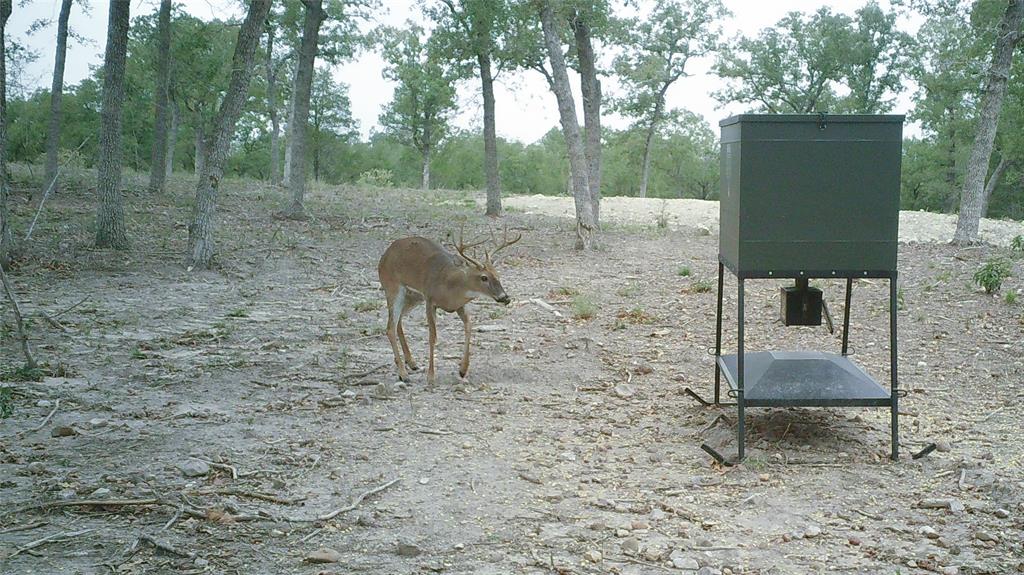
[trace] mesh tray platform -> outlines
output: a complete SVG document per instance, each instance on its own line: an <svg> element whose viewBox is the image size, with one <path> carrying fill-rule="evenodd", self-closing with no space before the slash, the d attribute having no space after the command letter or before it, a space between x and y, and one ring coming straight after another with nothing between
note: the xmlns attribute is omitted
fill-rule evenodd
<svg viewBox="0 0 1024 575"><path fill-rule="evenodd" d="M889 406L891 402L891 393L880 385L858 366L842 355L810 351L765 351L744 354L744 403L750 407L793 406L823 407L838 406ZM720 355L718 362L732 390L737 390L737 355Z"/></svg>

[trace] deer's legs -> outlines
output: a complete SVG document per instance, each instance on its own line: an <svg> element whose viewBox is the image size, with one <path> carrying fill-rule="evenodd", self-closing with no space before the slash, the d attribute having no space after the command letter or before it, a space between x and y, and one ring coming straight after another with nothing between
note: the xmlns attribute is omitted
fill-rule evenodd
<svg viewBox="0 0 1024 575"><path fill-rule="evenodd" d="M387 335L393 351L395 363L398 371L400 381L408 381L408 375L406 368L399 350L398 339L400 319L404 312L405 296L406 289L400 285L392 297L388 297L388 314ZM404 337L402 341L404 347Z"/></svg>
<svg viewBox="0 0 1024 575"><path fill-rule="evenodd" d="M419 369L411 354L403 329L402 321L407 313L422 301L422 297L417 293L406 288L402 288L405 290L405 304L397 322L397 334L404 356L405 362L409 370L416 371Z"/></svg>
<svg viewBox="0 0 1024 575"><path fill-rule="evenodd" d="M464 351L460 367L459 374L461 378L465 379L467 372L468 374L470 351L470 335L471 331L470 324L470 320L464 306L455 311L462 320L464 324Z"/></svg>
<svg viewBox="0 0 1024 575"><path fill-rule="evenodd" d="M434 361L436 338L436 308L433 302L428 299L426 302L426 314L429 334L428 337L429 356L428 369L428 385L433 386L436 380L435 375L435 365Z"/></svg>

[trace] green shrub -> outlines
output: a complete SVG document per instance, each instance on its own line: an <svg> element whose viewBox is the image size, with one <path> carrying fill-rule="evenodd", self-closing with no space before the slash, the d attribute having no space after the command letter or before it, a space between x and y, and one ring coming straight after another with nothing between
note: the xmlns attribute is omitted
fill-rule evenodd
<svg viewBox="0 0 1024 575"><path fill-rule="evenodd" d="M379 168L374 168L361 173L357 181L357 185L377 187L393 187L393 174L391 170Z"/></svg>
<svg viewBox="0 0 1024 575"><path fill-rule="evenodd" d="M687 277L691 275L691 270L688 266L682 265L677 270L677 275L681 277Z"/></svg>
<svg viewBox="0 0 1024 575"><path fill-rule="evenodd" d="M983 288L987 294L992 294L996 292L1001 288L1003 281L1011 275L1011 266L1009 261L1003 258L993 258L986 262L973 276L974 283Z"/></svg>
<svg viewBox="0 0 1024 575"><path fill-rule="evenodd" d="M1012 252L1019 252L1024 255L1024 235L1016 235L1011 241L1010 248Z"/></svg>
<svg viewBox="0 0 1024 575"><path fill-rule="evenodd" d="M596 314L598 310L598 307L594 301L587 295L580 294L574 297L572 303L573 315L578 319L588 320L593 318Z"/></svg>

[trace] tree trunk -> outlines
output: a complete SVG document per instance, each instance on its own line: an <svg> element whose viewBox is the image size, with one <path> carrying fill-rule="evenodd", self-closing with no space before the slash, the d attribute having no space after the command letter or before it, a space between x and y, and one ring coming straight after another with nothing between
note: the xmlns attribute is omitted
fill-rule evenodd
<svg viewBox="0 0 1024 575"><path fill-rule="evenodd" d="M594 235L596 231L595 211L589 185L588 168L565 63L561 45L560 35L555 23L554 0L544 0L541 7L541 20L545 43L552 69L552 88L557 99L561 125L568 151L576 211L577 235L576 249L583 250L595 247Z"/></svg>
<svg viewBox="0 0 1024 575"><path fill-rule="evenodd" d="M999 162L988 180L985 187L981 212L982 219L987 216L990 199L995 189L1001 180L1005 172L1009 167L1011 163L1004 154L1002 155Z"/></svg>
<svg viewBox="0 0 1024 575"><path fill-rule="evenodd" d="M268 112L272 128L270 135L270 167L271 175L270 180L273 185L281 185L281 178L280 137L280 122L276 105L276 84L277 74L273 62L273 51L275 28L273 24L269 24L266 28L267 40L267 50L265 62L265 69L267 84L267 100Z"/></svg>
<svg viewBox="0 0 1024 575"><path fill-rule="evenodd" d="M421 188L424 192L430 189L430 173L431 153L431 149L429 145L424 146L422 150L422 169Z"/></svg>
<svg viewBox="0 0 1024 575"><path fill-rule="evenodd" d="M581 91L585 129L585 149L588 171L588 180L595 228L600 226L601 172L601 87L597 76L595 60L589 25L577 11L573 21L573 28L579 61L581 81Z"/></svg>
<svg viewBox="0 0 1024 575"><path fill-rule="evenodd" d="M285 128L285 133L283 171L282 184L290 182L291 174L291 159L293 150L291 145L294 122L295 94L294 86L295 84L295 74L292 74L292 83L293 89L289 99L287 120ZM297 60L298 54L295 54Z"/></svg>
<svg viewBox="0 0 1024 575"><path fill-rule="evenodd" d="M169 108L170 112L170 124L165 157L165 180L173 176L174 158L180 123L180 109L177 102L171 99Z"/></svg>
<svg viewBox="0 0 1024 575"><path fill-rule="evenodd" d="M171 7L171 0L161 0L158 21L158 52L156 72L155 99L155 113L152 158L150 169L149 192L154 193L163 193L164 189L166 173L166 159L170 110L168 105L170 85L170 47L171 35L170 31Z"/></svg>
<svg viewBox="0 0 1024 575"><path fill-rule="evenodd" d="M644 147L640 190L639 191L639 197L646 198L648 189L650 166L651 148L653 137L656 132L659 121L660 122L664 104L664 96L669 86L667 83L659 93L650 121L646 135Z"/></svg>
<svg viewBox="0 0 1024 575"><path fill-rule="evenodd" d="M960 209L953 244L966 245L977 243L979 226L985 204L984 193L985 181L992 152L1000 114L1007 88L1014 50L1024 31L1024 0L1011 0L1002 19L981 104L976 135L973 145L962 192Z"/></svg>
<svg viewBox="0 0 1024 575"><path fill-rule="evenodd" d="M201 106L196 110L194 132L194 172L196 176L201 174L205 166L205 162L207 155L205 124L202 115Z"/></svg>
<svg viewBox="0 0 1024 575"><path fill-rule="evenodd" d="M188 255L188 267L204 268L209 267L215 251L214 236L214 220L217 195L237 122L245 102L255 62L255 55L263 25L271 7L271 0L250 0L247 16L240 29L233 56L230 82L216 117L209 157L203 163L203 169L199 176L196 192L196 199L189 228Z"/></svg>
<svg viewBox="0 0 1024 575"><path fill-rule="evenodd" d="M56 182L58 167L58 158L60 142L62 111L62 96L68 32L68 23L73 0L63 0L58 19L57 38L55 60L52 78L50 105L50 113L46 155L45 178L43 184L43 193L52 186L52 191L56 192L59 188Z"/></svg>
<svg viewBox="0 0 1024 575"><path fill-rule="evenodd" d="M323 0L302 0L305 7L305 15L303 33L295 77L293 114L290 145L291 150L289 187L291 194L291 203L284 213L288 218L301 219L306 218L303 205L306 176L306 158L308 123L310 108L311 90L318 39L319 29L326 15L322 7Z"/></svg>
<svg viewBox="0 0 1024 575"><path fill-rule="evenodd" d="M7 159L6 155L7 141L6 74L6 24L12 12L12 0L0 0L0 267L5 267L9 265L13 247L9 208L8 207L9 185L7 178Z"/></svg>
<svg viewBox="0 0 1024 575"><path fill-rule="evenodd" d="M97 171L97 184L98 206L96 224L96 247L104 248L125 249L129 246L125 227L123 198L120 190L122 163L122 117L125 92L125 68L130 2L124 1L112 1L109 6L108 29L103 72L103 98L100 134L100 150Z"/></svg>
<svg viewBox="0 0 1024 575"><path fill-rule="evenodd" d="M494 217L500 216L502 211L500 181L496 137L495 100L490 56L486 54L478 56L482 86L484 110L484 162L487 190L487 201L485 214Z"/></svg>

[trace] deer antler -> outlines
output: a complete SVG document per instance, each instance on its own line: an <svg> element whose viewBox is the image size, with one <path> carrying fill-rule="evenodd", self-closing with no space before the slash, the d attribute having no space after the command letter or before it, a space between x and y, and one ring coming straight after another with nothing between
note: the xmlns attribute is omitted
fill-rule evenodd
<svg viewBox="0 0 1024 575"><path fill-rule="evenodd" d="M482 240L474 243L466 244L465 245L463 236L464 228L464 224L460 228L458 240L455 248L459 256L479 269L483 269L485 266L468 255L467 255L466 251L470 249L478 246L484 243L487 240Z"/></svg>
<svg viewBox="0 0 1024 575"><path fill-rule="evenodd" d="M518 242L522 239L522 233L519 233L514 239L510 240L507 225L504 229L502 242L499 245L492 232L491 237L496 246L495 248L486 254L486 259L489 263L493 261L493 257L502 250Z"/></svg>

